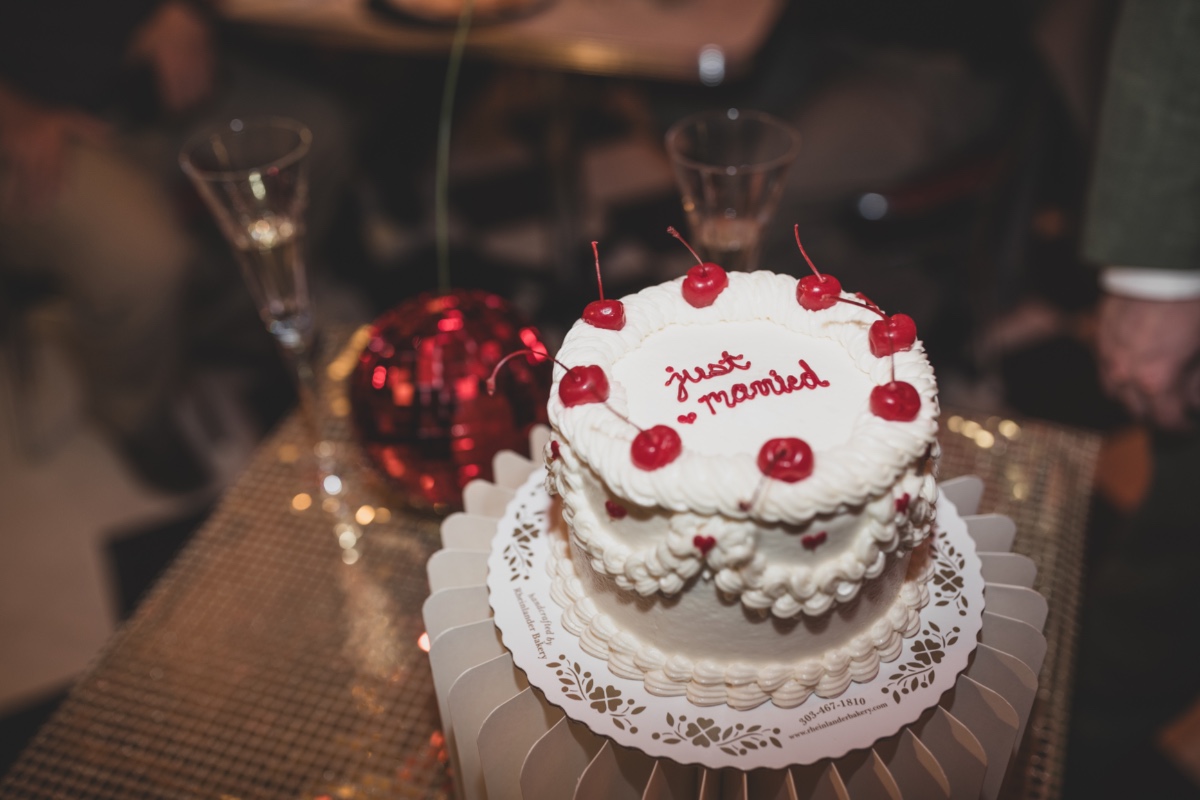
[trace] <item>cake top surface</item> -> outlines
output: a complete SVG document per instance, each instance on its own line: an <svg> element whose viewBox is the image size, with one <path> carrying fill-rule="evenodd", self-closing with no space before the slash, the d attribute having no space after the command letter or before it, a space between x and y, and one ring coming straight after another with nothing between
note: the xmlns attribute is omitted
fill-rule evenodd
<svg viewBox="0 0 1200 800"><path fill-rule="evenodd" d="M895 379L913 385L922 401L915 419L904 423L873 415L868 404L872 388L892 381L892 358L872 355L867 331L881 316L867 309L840 303L824 310L808 311L796 302L796 277L760 271L728 274L729 284L709 307L696 308L684 299L679 278L623 298L626 324L619 331L594 327L581 320L571 329L559 353L549 411L551 423L615 494L636 503L683 511L797 523L845 505L855 505L884 490L935 441L938 406L934 375L920 343L895 355ZM803 440L813 449L813 472L801 481L764 480L758 461L761 447L769 440L792 437ZM679 457L654 470L639 468L631 458L631 444L639 429L666 424L678 434L683 445ZM612 388L607 402L565 406L556 389L569 367L598 366Z"/></svg>

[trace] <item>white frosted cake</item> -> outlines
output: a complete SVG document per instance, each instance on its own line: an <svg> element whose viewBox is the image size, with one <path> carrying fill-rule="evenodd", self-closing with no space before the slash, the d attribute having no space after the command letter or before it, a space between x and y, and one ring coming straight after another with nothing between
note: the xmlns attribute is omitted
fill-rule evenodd
<svg viewBox="0 0 1200 800"><path fill-rule="evenodd" d="M878 356L868 331L885 317L849 293L814 310L801 305L797 278L765 272L706 274L699 293L682 278L622 298L623 321L589 313L571 329L560 351L549 408L552 436L546 452L549 489L560 496L570 541L558 542L551 563L554 599L564 610L563 625L619 676L641 680L654 695L685 695L695 704L751 708L768 700L789 708L811 696L836 697L854 681L869 681L917 629L930 569L926 543L934 520L937 398L934 375L919 341L904 341Z"/></svg>

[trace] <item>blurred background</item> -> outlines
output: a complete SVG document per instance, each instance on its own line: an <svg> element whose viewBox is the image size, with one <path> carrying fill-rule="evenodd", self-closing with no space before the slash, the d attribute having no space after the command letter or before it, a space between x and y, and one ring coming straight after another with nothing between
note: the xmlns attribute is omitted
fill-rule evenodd
<svg viewBox="0 0 1200 800"><path fill-rule="evenodd" d="M202 122L249 113L281 113L303 120L314 132L309 268L316 312L327 337L342 337L388 308L436 285L433 198L437 122L446 68L447 26L414 17L398 4L374 3L372 25L414 27L422 46L397 48L273 26L244 0L211 6L170 2L52 3L0 12L0 149L8 164L0 224L0 544L0 771L5 768L233 481L258 442L295 404L294 391L215 227L174 162L180 141ZM791 236L796 223L814 261L885 308L914 316L938 373L944 406L1030 416L1101 431L1105 436L1090 541L1099 549L1141 503L1150 481L1150 435L1102 392L1095 361L1096 267L1081 260L1079 238L1109 44L1119 8L1115 0L1015 0L999 4L935 0L784 0L766 4L765 25L736 70L701 61L688 80L542 68L468 50L457 97L450 163L451 266L454 285L497 291L540 327L552 350L595 292L590 241L600 241L606 296L618 296L683 273L694 262L665 229L686 224L662 136L670 123L695 110L729 106L765 110L793 123L803 141L763 247L762 267L799 275L806 270ZM163 365L153 424L96 400L131 368L104 366L103 335L148 303L156 308L131 335L172 344L137 358ZM45 208L77 195L80 209L118 207L89 240ZM101 280L43 266L48 242L75 243L61 261L111 263ZM113 170L96 198L74 184L75 169ZM78 155L82 146L119 149L129 172ZM13 121L40 125L36 151L22 150ZM36 116L47 109L70 109L49 122ZM480 19L484 42L500 24ZM691 0L638 0L684 8ZM164 53L158 35L180 43Z"/></svg>

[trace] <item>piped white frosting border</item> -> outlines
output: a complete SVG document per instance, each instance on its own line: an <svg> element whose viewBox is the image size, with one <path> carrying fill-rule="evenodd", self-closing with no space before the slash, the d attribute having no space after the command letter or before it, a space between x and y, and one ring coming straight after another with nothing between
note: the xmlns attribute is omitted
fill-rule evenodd
<svg viewBox="0 0 1200 800"><path fill-rule="evenodd" d="M636 431L613 411L629 414L624 387L611 380L613 364L652 334L670 325L709 325L736 321L769 320L799 334L838 341L854 364L879 385L892 380L891 359L875 357L869 350L868 329L880 317L868 310L841 303L821 311L804 310L795 299L796 278L764 271L729 274L729 287L707 308L694 308L682 298L681 279L653 286L624 298L626 325L619 331L600 329L578 320L568 334L557 360L569 366L597 365L610 377L612 410L600 402L566 408L558 397L557 386L566 369L555 366L555 382L548 408L550 421L587 465L596 471L614 494L640 505L706 515L719 514L731 519L757 518L765 521L799 525L816 516L863 503L886 492L936 438L938 406L935 377L920 343L895 356L895 378L910 383L921 397L921 410L912 422L887 421L871 413L865 396L846 445L817 452L812 476L795 483L780 483L748 513L741 505L761 480L754 453L716 456L685 450L674 462L652 472L637 468L630 459L630 446ZM633 420L645 428L671 420Z"/></svg>

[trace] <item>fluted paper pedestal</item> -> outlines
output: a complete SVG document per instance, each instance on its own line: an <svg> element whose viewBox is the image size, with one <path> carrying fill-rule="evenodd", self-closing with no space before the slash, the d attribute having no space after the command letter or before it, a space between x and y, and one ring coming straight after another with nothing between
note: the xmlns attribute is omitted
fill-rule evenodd
<svg viewBox="0 0 1200 800"><path fill-rule="evenodd" d="M983 484L972 477L942 483L941 492L961 513L982 565L985 605L978 645L952 687L912 723L864 748L811 764L780 769L713 769L650 756L597 734L567 716L529 683L501 642L487 597L487 562L498 521L530 473L541 466L508 451L495 458L496 483L474 482L464 490L464 512L448 517L442 527L443 548L429 560L428 572L432 593L423 608L436 693L459 796L471 800L541 800L545 798L702 798L855 798L995 798L1027 722L1046 645L1041 632L1047 613L1046 601L1030 588L1036 571L1030 559L1009 552L1016 529L1008 519L993 516L975 517ZM540 453L547 434L544 428L535 433L531 452Z"/></svg>

